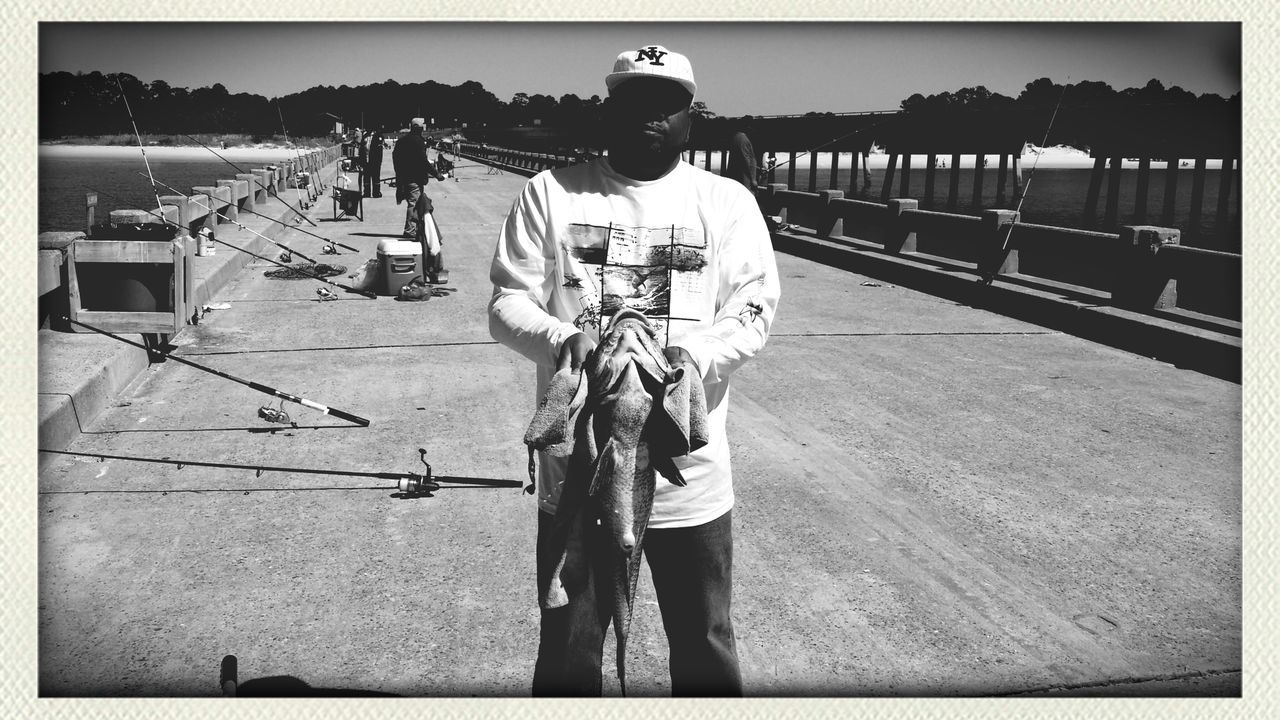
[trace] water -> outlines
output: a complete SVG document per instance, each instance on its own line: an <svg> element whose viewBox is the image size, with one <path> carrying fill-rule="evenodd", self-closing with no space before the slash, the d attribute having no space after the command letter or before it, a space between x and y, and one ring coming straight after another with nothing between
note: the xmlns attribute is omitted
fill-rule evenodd
<svg viewBox="0 0 1280 720"><path fill-rule="evenodd" d="M42 153L38 161L38 227L40 232L50 231L85 230L87 222L86 193L98 190L98 203L94 223L106 222L110 210L129 208L154 210L156 202L141 155L130 158L91 156L47 156ZM217 179L233 179L239 171L207 151L197 150L206 154L208 159L180 159L157 157L151 152L147 157L156 181L168 184L183 194L191 194L192 185L216 185ZM218 150L219 154L247 172L294 157L287 149L268 156L260 152L238 153L234 150ZM176 194L160 185L156 185L160 195Z"/></svg>
<svg viewBox="0 0 1280 720"><path fill-rule="evenodd" d="M1023 181L1031 180L1021 209L1021 221L1029 223L1115 232L1103 226L1109 181L1104 176L1095 215L1090 219L1084 214L1092 170L1085 168L1037 168L1032 175L1029 166L1023 165ZM1182 244L1237 253L1241 251L1239 176L1233 179L1228 200L1226 221L1219 226L1217 210L1221 178L1221 170L1206 170L1200 219L1195 227L1191 227L1192 168L1181 168L1177 174L1177 184L1171 226L1182 230ZM1145 221L1139 221L1136 215L1138 170L1124 168L1121 172L1118 208L1118 225L1146 224L1163 226L1166 169L1151 169L1148 183ZM982 199L978 205L973 204L973 171L972 167L959 169L957 204L952 212L977 215L984 209L1013 208L1017 201L1012 179L1007 181L1004 202L996 196L998 165L993 163L984 170ZM886 170L871 168L869 183L864 181L863 171L859 167L856 187L852 182L848 156L841 156L836 187L847 197L880 202ZM950 168L936 170L932 206L925 202L925 169L914 166L910 172L908 197L919 199L921 208L945 212L950 185ZM800 161L796 169L794 190L810 191L809 168ZM829 188L830 169L819 167L816 172L816 191ZM900 197L902 172L897 171L888 197ZM788 165L776 169L773 182L787 184ZM718 172L718 157L712 157L712 172ZM696 165L704 168L701 154Z"/></svg>

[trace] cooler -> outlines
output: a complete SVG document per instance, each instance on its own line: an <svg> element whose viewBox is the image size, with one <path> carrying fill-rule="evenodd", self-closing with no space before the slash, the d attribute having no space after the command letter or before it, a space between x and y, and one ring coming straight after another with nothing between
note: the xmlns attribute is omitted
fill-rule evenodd
<svg viewBox="0 0 1280 720"><path fill-rule="evenodd" d="M385 239L379 242L377 250L382 285L386 294L393 296L398 295L401 288L415 277L420 277L424 275L423 265L422 246L418 241Z"/></svg>

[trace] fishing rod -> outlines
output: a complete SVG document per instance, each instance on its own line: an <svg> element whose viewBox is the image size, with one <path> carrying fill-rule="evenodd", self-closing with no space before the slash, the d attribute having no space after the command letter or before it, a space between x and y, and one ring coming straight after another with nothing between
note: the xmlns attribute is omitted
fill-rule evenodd
<svg viewBox="0 0 1280 720"><path fill-rule="evenodd" d="M1018 202L1015 208L1015 216L1020 216L1021 208L1027 196L1029 188L1050 133L1067 88L1067 83L1063 84L1062 90L1053 110L1034 161L1026 181L1020 191ZM1015 221L1008 223L1000 248L980 277L978 282L988 286L992 284L1009 249ZM1069 84L1069 75L1066 80Z"/></svg>
<svg viewBox="0 0 1280 720"><path fill-rule="evenodd" d="M305 406L340 419L348 421L363 427L369 426L369 420L338 409L329 407L302 397L284 392L280 390L254 381L243 379L225 372L191 361L156 348L151 348L81 321L71 319L65 315L59 315L61 319L94 332L142 349L228 380L244 385L262 393Z"/></svg>
<svg viewBox="0 0 1280 720"><path fill-rule="evenodd" d="M353 287L332 281L298 267L292 267L212 236L210 237L213 241L290 271L332 286L372 299L377 299L377 294L371 291L358 289ZM182 228L157 212L143 209L144 212L159 218L167 225ZM85 188L121 202L128 202L113 194L97 190L90 186L84 185Z"/></svg>
<svg viewBox="0 0 1280 720"><path fill-rule="evenodd" d="M298 209L291 205L276 193L273 194L270 189L254 176L254 183L268 193L268 195L274 197L295 212L298 216L312 225L318 227L315 223ZM196 142L242 174L249 174L244 169L233 163L193 136L183 133L184 136Z"/></svg>
<svg viewBox="0 0 1280 720"><path fill-rule="evenodd" d="M122 85L118 76L116 80L133 129L147 170L147 177L151 179L152 188L155 195L157 207L160 207L158 192L155 187L156 184L146 155L145 148L141 140L140 134L133 116Z"/></svg>
<svg viewBox="0 0 1280 720"><path fill-rule="evenodd" d="M246 470L254 470L259 478L263 472L275 472L334 476L365 477L397 481L397 490L412 495L426 494L441 489L441 482L461 487L520 488L520 481L485 478L474 478L458 476L438 476L433 474L431 466L425 459L426 449L418 448L419 459L426 468L424 473L402 472L379 472L333 469L323 469L202 461L180 460L59 450L37 449L42 453L67 456L97 458L101 463L107 459L175 465L180 469L186 466ZM390 489L380 487L349 489Z"/></svg>
<svg viewBox="0 0 1280 720"><path fill-rule="evenodd" d="M281 225L287 228L316 238L326 243L349 250L353 252L359 252L358 249L324 237L313 232L307 231L300 227L294 226L266 215L242 208L238 212L244 212L261 217Z"/></svg>
<svg viewBox="0 0 1280 720"><path fill-rule="evenodd" d="M299 205L305 209L309 208L309 203L315 199L308 190L307 195L308 199L305 203L302 199L302 189L295 177L295 190ZM292 145L283 118L281 104L277 97L276 102L279 117L281 124L286 146ZM295 153L295 159L301 160L295 145L294 149ZM300 161L298 166L301 167Z"/></svg>
<svg viewBox="0 0 1280 720"><path fill-rule="evenodd" d="M291 248L249 228L219 211L209 206L194 200L193 196L188 196L174 188L160 181L155 182L180 196L196 202L201 207L232 223L242 230L246 230L291 254L296 255L307 261L319 265L319 262L298 250Z"/></svg>

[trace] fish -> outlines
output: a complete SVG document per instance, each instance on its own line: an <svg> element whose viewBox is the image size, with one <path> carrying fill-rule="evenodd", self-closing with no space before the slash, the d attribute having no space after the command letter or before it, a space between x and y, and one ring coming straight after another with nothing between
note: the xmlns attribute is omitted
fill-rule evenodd
<svg viewBox="0 0 1280 720"><path fill-rule="evenodd" d="M699 374L691 365L671 366L658 342L656 330L642 313L625 309L614 316L580 371L559 370L524 440L532 447L570 458L568 474L563 485L552 532L554 546L564 548L542 604L545 609L563 606L572 594L593 582L597 598L608 598L608 603L598 603L600 627L612 623L616 642L616 668L622 692L626 694L626 646L630 631L644 541L660 476L675 485L687 485L673 459L706 444L705 399Z"/></svg>

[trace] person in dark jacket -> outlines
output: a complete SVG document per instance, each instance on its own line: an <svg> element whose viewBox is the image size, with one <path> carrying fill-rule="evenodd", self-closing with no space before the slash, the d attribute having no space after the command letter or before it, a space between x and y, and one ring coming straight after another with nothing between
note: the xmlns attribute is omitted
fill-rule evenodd
<svg viewBox="0 0 1280 720"><path fill-rule="evenodd" d="M444 179L428 159L426 142L423 136L424 118L413 118L409 132L398 140L393 151L393 161L397 190L397 203L403 201L407 202L404 236L425 243L425 216L432 211L430 198L425 195L425 186L430 178Z"/></svg>
<svg viewBox="0 0 1280 720"><path fill-rule="evenodd" d="M755 153L751 142L745 132L740 131L731 136L725 176L742 184L750 191L754 193L757 187L757 174Z"/></svg>
<svg viewBox="0 0 1280 720"><path fill-rule="evenodd" d="M383 136L381 130L374 130L370 135L367 141L366 161L364 171L364 184L363 193L365 197L381 198L381 180L380 176L383 157Z"/></svg>

